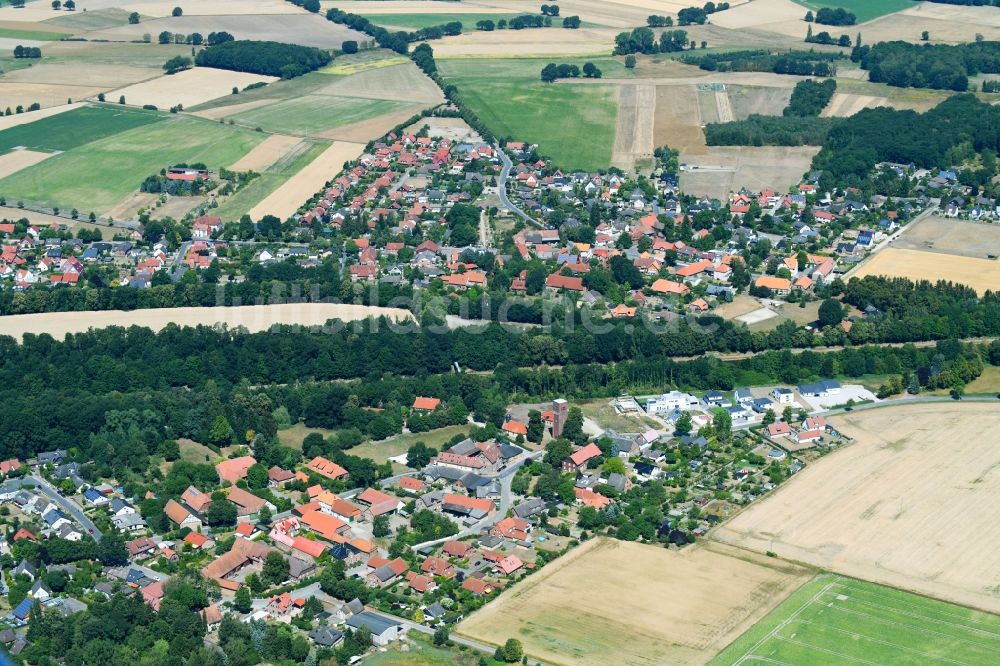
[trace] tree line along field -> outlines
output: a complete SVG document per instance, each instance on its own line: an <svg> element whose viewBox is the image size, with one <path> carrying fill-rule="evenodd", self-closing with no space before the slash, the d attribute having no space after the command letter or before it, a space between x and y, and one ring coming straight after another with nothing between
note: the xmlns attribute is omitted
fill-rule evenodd
<svg viewBox="0 0 1000 666"><path fill-rule="evenodd" d="M913 7L913 0L793 0L798 4L809 10L815 11L822 8L843 8L856 16L859 24L899 11ZM836 29L840 26L831 26ZM818 26L813 29L818 30Z"/></svg>
<svg viewBox="0 0 1000 666"><path fill-rule="evenodd" d="M1000 651L1000 617L894 589L836 575L822 574L802 587L710 662L711 666L728 666L747 663L796 664L847 663L914 664L994 664Z"/></svg>
<svg viewBox="0 0 1000 666"><path fill-rule="evenodd" d="M50 149L66 151L0 180L0 193L7 198L50 207L75 208L81 211L103 213L137 190L144 178L176 162L204 162L211 168L231 165L265 138L264 134L188 116L170 115L124 109L113 104L71 111L39 121L62 131L55 138L35 139ZM47 136L31 123L0 132L0 145L24 145L10 142L20 139L6 137L7 132L17 132L16 137L23 137L25 132ZM78 130L87 140L60 137L74 135Z"/></svg>
<svg viewBox="0 0 1000 666"><path fill-rule="evenodd" d="M538 144L540 153L549 157L562 168L592 170L605 169L609 166L615 141L616 120L618 112L618 90L614 84L546 84L539 79L539 72L548 62L571 62L579 65L586 61L592 61L608 75L622 67L609 58L562 59L558 58L490 59L439 59L437 68L448 83L456 85L461 98L498 137L509 136L516 139Z"/></svg>

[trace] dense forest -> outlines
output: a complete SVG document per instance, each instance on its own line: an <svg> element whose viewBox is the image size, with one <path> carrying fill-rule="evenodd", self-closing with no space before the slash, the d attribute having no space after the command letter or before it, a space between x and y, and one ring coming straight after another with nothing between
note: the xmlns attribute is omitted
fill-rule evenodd
<svg viewBox="0 0 1000 666"><path fill-rule="evenodd" d="M883 107L863 110L851 117L839 120L830 129L821 151L814 159L813 167L824 172L824 187L836 185L859 185L871 174L876 164L884 161L914 165L925 168L950 167L954 156L953 151L960 146L967 146L970 151L1000 150L1000 108L980 101L973 94L952 96L923 114L912 111L901 111Z"/></svg>
<svg viewBox="0 0 1000 666"><path fill-rule="evenodd" d="M470 411L481 421L501 426L507 403L518 400L611 395L626 390L660 390L666 387L731 388L733 384L799 380L854 372L848 361L860 354L876 357L911 354L900 350L854 348L830 354L803 353L794 358L814 359L815 365L786 365L783 351L768 352L746 361L724 363L706 358L678 362L670 356L695 355L711 349L783 349L821 344L900 342L1000 334L1000 299L992 293L978 299L968 288L869 277L843 286L845 300L858 307L875 306L883 313L857 321L847 336L836 326L817 336L788 322L769 332L753 332L710 316L664 333L615 323L607 334L593 335L580 326L517 334L493 323L480 333L467 329L437 332L426 326L409 333L392 332L384 321L376 332L352 325L333 333L289 330L280 335L170 326L157 334L142 328L114 328L68 336L64 342L29 334L21 345L0 337L0 455L27 457L38 451L65 447L80 452L81 459L101 461L101 476L113 476L115 467L141 473L164 439L186 437L220 446L244 441L241 433L256 432L255 455L271 464L281 463L288 451L274 445L278 424L302 420L308 425L346 432L337 449L349 448L367 437L380 439L400 431L406 409L417 395L439 396L446 405L442 423L425 424L427 428L463 420ZM378 476L375 467L344 456L337 461L352 470L352 482L363 483ZM485 374L452 373L451 363ZM913 359L903 364L916 371ZM69 381L65 368L74 368Z"/></svg>
<svg viewBox="0 0 1000 666"><path fill-rule="evenodd" d="M829 77L836 74L835 61L847 57L841 53L806 51L773 52L766 50L746 50L740 51L687 55L682 58L683 62L697 66L704 70L725 72L732 71L767 72L782 74Z"/></svg>
<svg viewBox="0 0 1000 666"><path fill-rule="evenodd" d="M333 60L329 53L318 48L268 41L233 40L225 42L200 51L196 57L196 65L279 77L287 79L296 77L324 66Z"/></svg>
<svg viewBox="0 0 1000 666"><path fill-rule="evenodd" d="M963 92L968 90L970 77L982 73L1000 73L1000 41L982 41L956 45L934 44L913 44L901 41L892 41L857 47L852 52L851 59L859 63L862 69L869 70L869 81L885 83L892 86L939 89Z"/></svg>
<svg viewBox="0 0 1000 666"><path fill-rule="evenodd" d="M789 104L783 111L783 116L792 116L803 117L818 116L825 108L834 94L837 87L835 79L828 79L820 82L808 79L797 83L792 93Z"/></svg>
<svg viewBox="0 0 1000 666"><path fill-rule="evenodd" d="M809 116L767 116L752 114L746 120L707 124L704 129L707 145L733 145L756 146L772 145L783 146L822 145L829 131L840 119Z"/></svg>

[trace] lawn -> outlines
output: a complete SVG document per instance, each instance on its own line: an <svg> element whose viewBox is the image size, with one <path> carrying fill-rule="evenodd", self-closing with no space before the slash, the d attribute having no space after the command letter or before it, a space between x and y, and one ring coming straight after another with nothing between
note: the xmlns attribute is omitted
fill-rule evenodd
<svg viewBox="0 0 1000 666"><path fill-rule="evenodd" d="M330 146L329 142L315 142L303 151L275 163L241 190L221 204L213 213L226 221L236 221L311 162Z"/></svg>
<svg viewBox="0 0 1000 666"><path fill-rule="evenodd" d="M422 433L415 433L403 434L381 441L369 441L350 449L349 454L370 459L380 464L385 462L391 457L403 454L414 444L419 441L430 447L438 449L458 433L464 435L468 433L469 425L464 426L450 426Z"/></svg>
<svg viewBox="0 0 1000 666"><path fill-rule="evenodd" d="M798 4L814 11L821 8L843 8L855 14L857 18L857 22L861 23L908 8L915 6L912 0L793 0ZM830 26L835 29L839 26Z"/></svg>
<svg viewBox="0 0 1000 666"><path fill-rule="evenodd" d="M966 393L971 394L995 394L1000 393L1000 366L985 365L982 374L966 386Z"/></svg>
<svg viewBox="0 0 1000 666"><path fill-rule="evenodd" d="M155 112L133 109L112 105L103 105L76 109L8 129L0 132L0 153L4 153L17 146L43 151L66 151L103 138L160 121L163 117Z"/></svg>
<svg viewBox="0 0 1000 666"><path fill-rule="evenodd" d="M1000 617L882 586L824 573L805 585L724 650L710 663L717 666L749 662L796 664L840 663L925 664L976 664L995 663L1000 650Z"/></svg>
<svg viewBox="0 0 1000 666"><path fill-rule="evenodd" d="M265 138L264 134L191 117L163 114L159 122L129 129L80 145L12 175L0 181L0 192L9 199L20 200L46 206L75 207L81 211L103 213L137 190L144 178L172 164L180 162L203 162L211 168L230 165L248 152Z"/></svg>
<svg viewBox="0 0 1000 666"><path fill-rule="evenodd" d="M511 19L519 14L460 13L410 14L402 13L394 14L363 15L373 23L387 27L417 29L444 24L455 21L461 22L465 33L474 30L477 22L481 20L491 20L495 22L502 19Z"/></svg>
<svg viewBox="0 0 1000 666"><path fill-rule="evenodd" d="M306 436L313 432L317 432L325 438L335 435L336 431L327 429L317 428L310 428L301 423L296 423L290 427L280 430L277 436L281 444L301 451L303 442Z"/></svg>
<svg viewBox="0 0 1000 666"><path fill-rule="evenodd" d="M268 131L287 133L297 135L310 135L337 127L354 123L409 107L410 103L384 100L322 95L310 95L302 97L287 99L276 103L252 109L229 117L236 122L253 127L260 127Z"/></svg>
<svg viewBox="0 0 1000 666"><path fill-rule="evenodd" d="M448 82L457 86L462 99L496 135L539 144L539 153L550 157L560 168L591 170L605 169L609 166L615 137L617 110L617 89L611 85L544 84L539 78L540 71L551 60L545 59L456 59L440 59L439 70ZM595 63L610 76L614 76L609 60L594 59Z"/></svg>

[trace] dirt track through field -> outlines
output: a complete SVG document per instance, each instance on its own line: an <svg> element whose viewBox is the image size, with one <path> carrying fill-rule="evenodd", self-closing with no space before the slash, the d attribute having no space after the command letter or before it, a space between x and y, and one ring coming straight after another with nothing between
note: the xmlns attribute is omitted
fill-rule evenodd
<svg viewBox="0 0 1000 666"><path fill-rule="evenodd" d="M250 332L266 331L277 325L322 326L329 318L349 322L384 316L400 323L413 318L408 310L350 304L306 303L225 307L196 307L149 309L129 311L63 312L0 316L0 333L20 340L25 333L39 334L48 333L59 341L68 333L78 333L113 326L139 326L158 331L170 324L189 326L226 324L229 328L244 327Z"/></svg>
<svg viewBox="0 0 1000 666"><path fill-rule="evenodd" d="M778 490L745 510L713 533L716 540L761 552L772 551L782 558L803 562L853 577L902 588L995 613L1000 612L1000 557L1000 520L1000 443L994 435L1000 428L1000 408L982 403L942 403L885 407L833 417L832 425L857 441L807 466Z"/></svg>
<svg viewBox="0 0 1000 666"><path fill-rule="evenodd" d="M337 141L308 165L292 177L251 210L249 214L253 220L258 220L265 215L274 215L283 220L293 215L306 200L322 188L325 182L333 179L342 169L344 162L357 158L364 150L365 144Z"/></svg>
<svg viewBox="0 0 1000 666"><path fill-rule="evenodd" d="M611 163L629 173L635 168L636 160L651 158L654 150L653 140L657 98L656 87L651 85L622 85L619 90L619 107L617 118L615 141Z"/></svg>

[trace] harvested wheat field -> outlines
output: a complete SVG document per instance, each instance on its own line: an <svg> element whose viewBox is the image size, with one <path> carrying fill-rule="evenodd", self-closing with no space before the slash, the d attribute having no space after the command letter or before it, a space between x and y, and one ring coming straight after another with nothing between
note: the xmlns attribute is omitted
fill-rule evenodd
<svg viewBox="0 0 1000 666"><path fill-rule="evenodd" d="M274 215L284 220L294 214L307 199L321 189L326 182L334 178L343 168L344 163L360 156L364 149L364 144L339 141L334 143L313 161L248 212L252 219L258 220L265 215Z"/></svg>
<svg viewBox="0 0 1000 666"><path fill-rule="evenodd" d="M789 0L754 0L743 5L712 15L711 22L720 27L736 30L751 28L801 38L805 36L808 26L803 20L806 10L803 6Z"/></svg>
<svg viewBox="0 0 1000 666"><path fill-rule="evenodd" d="M771 115L781 115L783 110L789 103L792 90L787 88L735 85L726 85L726 89L732 109L734 119L739 120L746 119L750 114Z"/></svg>
<svg viewBox="0 0 1000 666"><path fill-rule="evenodd" d="M287 304L228 307L192 307L111 311L63 312L1 316L0 321L0 334L20 339L26 334L50 334L59 341L67 334L115 326L128 327L132 326L147 327L157 332L172 323L180 326L225 325L230 328L243 327L252 333L266 331L277 325L294 325L310 327L323 326L328 320L337 319L346 322L361 321L370 317L386 317L399 323L412 320L411 312L402 309L350 304L315 303L291 303Z"/></svg>
<svg viewBox="0 0 1000 666"><path fill-rule="evenodd" d="M0 110L7 108L15 109L18 104L26 108L36 102L43 108L66 105L68 99L77 100L88 98L103 90L101 86L83 85L79 86L74 85L38 83L23 81L9 81L4 78L0 80Z"/></svg>
<svg viewBox="0 0 1000 666"><path fill-rule="evenodd" d="M584 28L573 30L552 27L532 29L495 31L490 33L472 32L443 38L434 42L434 53L436 57L470 56L475 57L513 57L611 54L617 30L605 28Z"/></svg>
<svg viewBox="0 0 1000 666"><path fill-rule="evenodd" d="M430 116L432 117L423 118L408 127L405 131L415 133L419 132L423 127L427 127L429 135L434 138L446 138L458 142L482 142L482 137L470 127L464 119L460 118Z"/></svg>
<svg viewBox="0 0 1000 666"><path fill-rule="evenodd" d="M673 86L658 86L655 108L656 112L654 123L654 142L656 146L666 145L682 151L696 149L704 150L705 138L701 127L703 123L701 116L698 91L694 85L675 85Z"/></svg>
<svg viewBox="0 0 1000 666"><path fill-rule="evenodd" d="M894 248L918 250L985 259L1000 255L1000 224L984 222L967 221L931 215L922 218L917 222L907 225L905 232L896 237L893 243Z"/></svg>
<svg viewBox="0 0 1000 666"><path fill-rule="evenodd" d="M996 260L957 256L944 257L939 253L907 249L887 248L876 253L851 273L850 278L859 278L869 275L879 275L891 277L904 277L913 280L929 280L933 282L944 280L967 285L975 289L981 294L987 290L1000 291L1000 263Z"/></svg>
<svg viewBox="0 0 1000 666"><path fill-rule="evenodd" d="M593 539L507 590L495 600L460 623L454 632L497 646L512 637L522 641L526 654L553 664L703 664L810 578L811 572L805 568L706 542L680 551L609 539Z"/></svg>
<svg viewBox="0 0 1000 666"><path fill-rule="evenodd" d="M704 147L681 152L680 161L688 165L686 170L680 174L680 186L686 193L722 197L745 186L756 191L768 186L781 191L796 183L809 168L812 159L818 151L819 147Z"/></svg>
<svg viewBox="0 0 1000 666"><path fill-rule="evenodd" d="M167 109L180 103L183 107L194 106L227 95L231 95L233 87L241 89L250 84L263 81L269 83L278 80L276 77L203 67L197 67L169 75L164 75L154 79L122 88L109 93L109 97L124 95L127 104L136 106L153 105L161 109Z"/></svg>
<svg viewBox="0 0 1000 666"><path fill-rule="evenodd" d="M900 40L912 42L922 42L921 33L925 30L929 32L932 43L949 43L972 42L979 33L987 40L1000 40L1000 12L995 7L979 6L960 6L922 2L900 12L871 21L856 27L861 30L865 42L870 44L880 41Z"/></svg>
<svg viewBox="0 0 1000 666"><path fill-rule="evenodd" d="M619 87L619 105L616 123L615 141L611 159L611 164L628 172L635 168L637 160L652 158L654 147L654 120L656 113L657 91L656 86L646 85L624 85Z"/></svg>
<svg viewBox="0 0 1000 666"><path fill-rule="evenodd" d="M261 172L290 152L293 148L302 142L302 138L285 135L275 134L269 136L242 158L230 165L229 169L235 171L250 171Z"/></svg>
<svg viewBox="0 0 1000 666"><path fill-rule="evenodd" d="M24 69L16 70L3 75L3 81L8 82L41 83L56 85L83 86L94 86L106 90L161 76L163 69L149 67L102 63L89 63L85 62L75 63L61 62L55 64L43 63Z"/></svg>
<svg viewBox="0 0 1000 666"><path fill-rule="evenodd" d="M25 149L23 150L14 150L0 156L0 178L3 178L42 161L52 156L53 153L34 151Z"/></svg>
<svg viewBox="0 0 1000 666"><path fill-rule="evenodd" d="M716 531L713 539L761 552L771 550L784 559L803 562L860 579L881 583L996 613L1000 611L1000 521L1000 444L993 434L1000 428L1000 411L992 404L950 402L870 409L832 418L833 425L857 441L805 468L773 494L750 507Z"/></svg>

